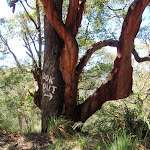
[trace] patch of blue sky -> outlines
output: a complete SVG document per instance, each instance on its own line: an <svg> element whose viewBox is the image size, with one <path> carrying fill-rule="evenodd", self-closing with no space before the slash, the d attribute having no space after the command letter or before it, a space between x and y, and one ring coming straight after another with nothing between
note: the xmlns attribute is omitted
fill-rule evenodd
<svg viewBox="0 0 150 150"><path fill-rule="evenodd" d="M21 39L15 38L13 38L8 41L8 44L11 49L15 54L20 62L24 62L24 61L29 58L28 57L26 53L26 49L23 45L23 41L19 40ZM18 3L16 6L15 12L13 15L12 8L9 7L6 0L1 0L3 1L0 6L0 19L4 18L8 18L7 19L15 17L16 14L22 12L23 10L19 5ZM0 66L5 66L14 67L16 63L12 55L10 54L6 56L5 59L1 60L1 62ZM2 34L5 30L5 28L1 25L0 30ZM0 56L1 57L3 57L1 53ZM16 29L17 31L17 26Z"/></svg>

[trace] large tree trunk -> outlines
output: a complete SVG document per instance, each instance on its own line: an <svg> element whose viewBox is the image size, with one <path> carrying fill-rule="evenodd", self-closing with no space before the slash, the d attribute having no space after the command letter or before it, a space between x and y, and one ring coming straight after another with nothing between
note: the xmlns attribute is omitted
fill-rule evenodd
<svg viewBox="0 0 150 150"><path fill-rule="evenodd" d="M149 4L150 0L134 0L130 7L123 23L121 35L117 44L112 42L113 41L108 40L94 44L92 46L82 58L77 66L78 52L78 45L75 38L79 27L81 22L84 6L86 0L70 0L70 3L67 17L65 25L60 17L61 13L60 13L55 0L40 0L44 6L44 11L50 22L56 30L59 35L64 42L63 46L60 46L61 52L60 59L59 58L60 53L58 44L59 42L58 37L52 32L51 36L45 38L50 40L51 45L55 46L51 50L56 50L55 59L53 58L54 52L45 52L45 57L43 73L43 105L42 111L43 115L43 127L46 125L45 116L49 116L52 111L45 111L52 107L53 102L57 103L57 107L61 105L63 100L58 99L58 103L52 99L50 99L61 95L55 93L56 91L61 84L57 85L57 81L54 85L54 77L56 77L60 66L60 68L63 79L65 83L65 88L62 84L62 89L65 89L65 95L64 93L65 100L64 115L70 116L74 121L79 120L84 122L96 111L101 108L103 103L109 100L115 100L129 96L132 89L132 75L131 54L134 46L134 40L139 29L142 18L142 14L146 6ZM83 68L86 64L92 54L97 48L99 46L103 47L104 45L117 46L117 57L114 63L114 67L111 73L109 80L103 85L99 88L82 104L77 106L77 90L78 80ZM47 94L46 86L50 84L55 86L52 93L53 93L48 99ZM61 3L57 0L57 3ZM51 56L49 53L53 53ZM55 106L54 109L58 109ZM44 28L48 31L49 29ZM59 66L58 59L60 62ZM50 79L53 81L48 81Z"/></svg>
<svg viewBox="0 0 150 150"><path fill-rule="evenodd" d="M42 104L42 130L44 133L47 129L48 122L49 120L54 114L59 115L62 113L62 109L64 101L64 94L65 86L59 67L59 60L61 47L63 43L61 39L56 31L50 23L46 16L45 17L44 24L45 44L44 61L42 77L43 81L43 85ZM55 3L57 7L57 8L61 13L62 1L63 0L57 0L57 3Z"/></svg>

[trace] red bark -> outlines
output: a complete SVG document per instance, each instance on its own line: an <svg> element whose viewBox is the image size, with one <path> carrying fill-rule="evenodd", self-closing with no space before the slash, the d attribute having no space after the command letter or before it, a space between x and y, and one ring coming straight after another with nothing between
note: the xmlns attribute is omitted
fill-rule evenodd
<svg viewBox="0 0 150 150"><path fill-rule="evenodd" d="M50 22L54 27L64 42L64 47L62 47L60 59L60 69L62 73L63 79L65 82L65 101L64 114L78 120L84 121L96 111L101 108L103 103L109 100L115 100L129 96L132 89L132 75L131 56L134 40L137 33L139 29L142 17L142 14L146 6L149 4L150 0L135 0L131 5L126 16L123 24L122 29L121 35L119 39L119 42L115 41L110 41L108 40L94 44L87 52L83 57L76 68L78 57L78 46L75 37L77 33L82 19L82 15L84 8L85 0L70 0L70 4L69 6L67 18L66 20L66 24L63 23L55 5L53 0L40 0L44 6L44 10ZM117 57L114 63L114 67L112 71L109 79L106 84L103 85L99 88L82 104L78 106L76 101L77 93L78 80L83 68L86 64L89 59L94 52L96 50L101 47L110 45L108 46L117 46Z"/></svg>
<svg viewBox="0 0 150 150"><path fill-rule="evenodd" d="M132 72L131 59L131 55L133 47L135 37L139 29L141 22L142 18L142 14L145 8L148 4L150 0L138 0L138 2L136 1L138 3L132 3L125 18L122 28L122 32L119 41L117 49L118 50L117 55L117 57L114 63L114 67L111 74L109 79L106 84L102 85L101 87L97 89L95 93L94 93L82 104L81 104L80 108L79 121L80 119L83 123L84 122L95 112L99 109L100 109L103 103L109 100L115 100L129 96L130 93L132 89ZM134 5L134 10L133 8Z"/></svg>

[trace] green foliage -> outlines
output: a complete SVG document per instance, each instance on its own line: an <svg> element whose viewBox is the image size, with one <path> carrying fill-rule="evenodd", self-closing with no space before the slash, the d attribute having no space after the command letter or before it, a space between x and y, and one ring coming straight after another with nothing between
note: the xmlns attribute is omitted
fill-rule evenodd
<svg viewBox="0 0 150 150"><path fill-rule="evenodd" d="M99 87L100 87L100 85L106 81L106 78L107 80L113 67L113 64L108 61L105 63L103 63L103 61L104 57L103 59L102 57L101 62L99 62L95 63L91 62L90 67L89 69L84 69L82 76L80 80L80 82L78 86L79 90L79 95L78 102L81 103L85 101L85 99Z"/></svg>
<svg viewBox="0 0 150 150"><path fill-rule="evenodd" d="M88 149L86 150L94 149L99 150L103 149L110 150L131 150L140 148L138 147L150 148L149 145L149 136L150 138L149 131L150 131L148 126L146 122L139 113L138 109L133 109L129 108L130 104L126 103L125 105L121 99L120 102L108 102L104 105L102 109L92 116L84 125L81 132L77 132L73 130L74 128L73 127L77 126L78 123L74 124L67 119L62 117L59 118L55 117L51 118L51 120L49 126L49 136L52 143L52 144L47 148L51 150L54 149L58 150L61 149ZM143 134L145 136L140 136ZM71 133L70 131L71 128Z"/></svg>
<svg viewBox="0 0 150 150"><path fill-rule="evenodd" d="M33 92L33 79L30 74L24 73L26 72L22 72L17 68L13 68L9 69L1 70L0 75L0 96L1 108L0 112L2 120L0 123L1 123L1 128L3 128L6 130L19 129L25 131L26 129L29 130L34 130L36 125L36 124L40 124L40 112L36 107L36 106L33 101L33 96L32 98L29 94L28 90L31 89L30 91ZM19 123L19 119L20 117L20 121Z"/></svg>
<svg viewBox="0 0 150 150"><path fill-rule="evenodd" d="M63 138L71 138L71 134L73 133L73 127L72 129L73 122L67 118L66 118L62 116L61 116L58 118L54 115L49 122L49 126L48 130L50 131L48 131L51 137L52 136L54 138L58 138L56 139Z"/></svg>
<svg viewBox="0 0 150 150"><path fill-rule="evenodd" d="M110 149L110 150L114 149L115 150L131 150L135 149L135 146L133 145L131 137L127 135L125 130L122 131L124 132L119 135L117 135L119 134L115 135L115 141L111 144Z"/></svg>

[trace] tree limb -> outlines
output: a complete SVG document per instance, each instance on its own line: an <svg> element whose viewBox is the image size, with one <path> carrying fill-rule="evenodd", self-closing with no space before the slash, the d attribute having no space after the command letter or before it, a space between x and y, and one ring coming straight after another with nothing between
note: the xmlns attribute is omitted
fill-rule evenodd
<svg viewBox="0 0 150 150"><path fill-rule="evenodd" d="M102 47L109 46L117 47L118 43L118 42L119 41L110 39L108 40L101 41L99 42L94 44L88 49L84 55L80 60L79 63L76 68L76 72L78 75L77 76L79 77L81 73L83 68L87 63L93 53L97 50L101 49Z"/></svg>
<svg viewBox="0 0 150 150"><path fill-rule="evenodd" d="M4 39L4 38L0 33L0 37L3 43L4 43L8 50L12 55L15 60L15 61L17 65L21 71L30 72L32 72L27 69L22 68L22 67L19 62L18 59L15 54L11 49L8 44L6 39Z"/></svg>
<svg viewBox="0 0 150 150"><path fill-rule="evenodd" d="M26 31L26 32L29 36L33 44L35 50L38 56L38 50L37 50L35 42L31 35L29 31L29 28L28 27L25 19L24 16L22 16L24 27ZM24 41L25 43L25 38ZM26 46L26 48L27 48L27 47Z"/></svg>
<svg viewBox="0 0 150 150"><path fill-rule="evenodd" d="M34 8L28 4L27 0L25 0L26 3L29 8L36 10L36 8Z"/></svg>
<svg viewBox="0 0 150 150"><path fill-rule="evenodd" d="M144 58L139 57L139 56L136 50L134 49L136 48L133 48L132 53L133 54L135 59L138 63L146 61L150 61L150 57L142 57Z"/></svg>
<svg viewBox="0 0 150 150"><path fill-rule="evenodd" d="M21 0L19 0L25 11L27 15L34 24L36 28L37 30L38 28L38 27L35 21L29 14Z"/></svg>
<svg viewBox="0 0 150 150"><path fill-rule="evenodd" d="M41 31L41 27L40 14L39 4L38 0L36 0L36 9L37 17L38 31L38 42L39 46L38 55L39 60L38 61L39 68L41 68L41 56L42 48L42 44Z"/></svg>
<svg viewBox="0 0 150 150"><path fill-rule="evenodd" d="M73 33L74 36L76 35L72 32L74 31L74 27L76 27L76 21L78 8L79 2L79 0L70 0L69 5L68 12L66 20L66 23L65 24L69 31Z"/></svg>
<svg viewBox="0 0 150 150"><path fill-rule="evenodd" d="M68 13L66 21L66 27L70 30L68 31L72 32L73 36L75 37L78 31L78 29L80 26L82 18L82 16L84 9L85 1L87 0L70 0L69 6Z"/></svg>
<svg viewBox="0 0 150 150"><path fill-rule="evenodd" d="M108 81L104 84L102 84L83 104L76 106L80 109L77 110L80 110L78 116L80 117L79 120L83 122L85 122L88 118L90 116L94 113L99 109L101 108L103 103L109 100L115 100L129 96L132 90L132 77L131 56L131 52L132 54L134 40L138 31L139 31L140 26L142 17L142 14L147 5L149 4L150 0L136 0L133 2L138 2L134 5L134 9L132 9L131 5L126 16L122 27L122 31L119 40L117 48L117 57L114 63L114 67L112 71Z"/></svg>
<svg viewBox="0 0 150 150"><path fill-rule="evenodd" d="M71 84L71 80L69 79L73 78L74 74L75 74L75 70L78 58L78 47L77 43L75 39L72 35L72 34L67 28L63 22L53 0L48 1L46 0L41 0L41 1L44 6L44 10L50 22L54 27L64 42L65 43L65 47L63 49L61 54L62 54L60 58L60 65L61 73L62 71L64 75L63 77L66 82L68 79L68 84Z"/></svg>
<svg viewBox="0 0 150 150"><path fill-rule="evenodd" d="M32 50L30 46L28 37L27 37L26 33L24 33L25 37L24 41L26 45L27 49L27 50L30 52L26 54L31 54L29 56L31 57L34 65L37 66L36 59L35 61L34 56Z"/></svg>

